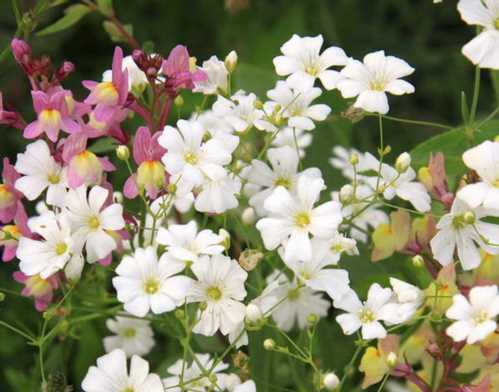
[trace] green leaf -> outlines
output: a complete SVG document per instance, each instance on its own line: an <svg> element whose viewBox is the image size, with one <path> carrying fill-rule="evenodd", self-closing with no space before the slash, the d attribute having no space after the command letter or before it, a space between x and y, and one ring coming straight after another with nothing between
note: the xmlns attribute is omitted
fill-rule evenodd
<svg viewBox="0 0 499 392"><path fill-rule="evenodd" d="M115 140L116 139L108 138L102 138L98 140L88 149L92 152L96 154L101 154L110 152L115 150L118 145Z"/></svg>
<svg viewBox="0 0 499 392"><path fill-rule="evenodd" d="M234 85L233 91L236 91L240 89L247 91L251 91L261 98L265 98L265 94L269 89L273 88L278 78L276 74L270 70L242 62L238 64L235 73L233 77Z"/></svg>
<svg viewBox="0 0 499 392"><path fill-rule="evenodd" d="M22 21L22 16L17 3L17 0L12 0L12 6L16 21L18 27L21 25Z"/></svg>
<svg viewBox="0 0 499 392"><path fill-rule="evenodd" d="M81 4L77 4L68 7L65 11L65 15L60 19L54 23L48 26L37 33L38 36L44 36L58 32L66 29L74 25L86 15L92 11L88 6Z"/></svg>
<svg viewBox="0 0 499 392"><path fill-rule="evenodd" d="M113 0L97 0L96 2L99 9L103 14L109 16L113 15L114 11L113 6Z"/></svg>
<svg viewBox="0 0 499 392"><path fill-rule="evenodd" d="M103 23L103 27L110 37L112 41L117 43L122 42L127 42L127 39L114 23L113 23L109 21L104 21ZM133 29L132 25L128 24L123 26L127 33L131 35L133 35Z"/></svg>
<svg viewBox="0 0 499 392"><path fill-rule="evenodd" d="M433 137L417 146L411 151L412 163L416 169L422 166L426 166L431 153L442 152L445 156L445 163L447 175L450 181L451 188L456 184L458 179L466 172L466 168L462 160L462 154L471 147L489 139L494 139L499 133L499 120L489 122L478 130L474 132L475 137L472 143L467 138L464 127L457 128Z"/></svg>

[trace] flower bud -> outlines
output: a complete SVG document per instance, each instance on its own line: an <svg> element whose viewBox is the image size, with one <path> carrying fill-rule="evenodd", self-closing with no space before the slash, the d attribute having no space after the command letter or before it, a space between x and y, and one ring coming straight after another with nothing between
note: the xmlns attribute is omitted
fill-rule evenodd
<svg viewBox="0 0 499 392"><path fill-rule="evenodd" d="M344 204L347 204L351 202L353 198L354 194L354 190L352 185L348 184L346 184L340 189L339 196L340 202Z"/></svg>
<svg viewBox="0 0 499 392"><path fill-rule="evenodd" d="M5 293L1 292L0 293L0 302L4 301L6 297Z"/></svg>
<svg viewBox="0 0 499 392"><path fill-rule="evenodd" d="M169 183L167 186L167 192L170 194L175 194L177 190L177 185L174 183Z"/></svg>
<svg viewBox="0 0 499 392"><path fill-rule="evenodd" d="M174 314L177 319L182 320L185 318L185 311L181 309L176 309L178 310L175 310Z"/></svg>
<svg viewBox="0 0 499 392"><path fill-rule="evenodd" d="M413 257L412 258L412 262L413 266L419 268L423 266L424 264L424 260L422 256L418 254Z"/></svg>
<svg viewBox="0 0 499 392"><path fill-rule="evenodd" d="M319 320L318 316L314 313L310 313L307 317L307 322L312 326L316 324L317 324L318 320Z"/></svg>
<svg viewBox="0 0 499 392"><path fill-rule="evenodd" d="M225 66L229 72L230 73L234 72L235 69L237 65L238 60L238 56L236 52L237 51L232 50L226 57L224 61Z"/></svg>
<svg viewBox="0 0 499 392"><path fill-rule="evenodd" d="M324 387L328 390L332 391L333 390L339 385L339 380L337 376L334 372L330 372L326 374L325 373L323 380Z"/></svg>
<svg viewBox="0 0 499 392"><path fill-rule="evenodd" d="M71 62L67 61L63 61L65 62L56 70L55 77L60 81L61 81L65 79L75 70L75 65Z"/></svg>
<svg viewBox="0 0 499 392"><path fill-rule="evenodd" d="M255 305L257 304L250 303L246 308L246 321L250 323L256 324L257 323L263 318L263 314L259 306Z"/></svg>
<svg viewBox="0 0 499 392"><path fill-rule="evenodd" d="M409 153L405 152L401 154L400 154L396 160L395 165L396 170L400 173L405 173L410 166L411 162L411 157Z"/></svg>
<svg viewBox="0 0 499 392"><path fill-rule="evenodd" d="M250 225L254 223L256 219L256 216L255 211L252 207L248 207L243 211L241 216L242 222L246 225Z"/></svg>
<svg viewBox="0 0 499 392"><path fill-rule="evenodd" d="M256 101L255 99L254 107L257 109L263 109L263 102L261 100L257 99Z"/></svg>
<svg viewBox="0 0 499 392"><path fill-rule="evenodd" d="M200 311L203 311L207 309L207 304L206 302L203 302L199 303L198 307Z"/></svg>
<svg viewBox="0 0 499 392"><path fill-rule="evenodd" d="M221 238L222 239L220 243L225 249L226 250L228 250L230 247L231 242L230 235L225 229L220 229L218 234Z"/></svg>
<svg viewBox="0 0 499 392"><path fill-rule="evenodd" d="M475 215L472 211L468 211L464 213L463 218L465 222L465 223L470 224L470 225L475 223Z"/></svg>
<svg viewBox="0 0 499 392"><path fill-rule="evenodd" d="M263 258L264 254L258 250L254 249L245 249L240 255L238 261L241 267L248 272L253 270Z"/></svg>
<svg viewBox="0 0 499 392"><path fill-rule="evenodd" d="M14 38L11 42L11 47L14 57L19 64L25 64L27 59L31 54L31 48L29 44L23 40L16 38Z"/></svg>
<svg viewBox="0 0 499 392"><path fill-rule="evenodd" d="M393 352L390 352L387 357L386 361L388 365L388 366L393 367L397 364L397 354Z"/></svg>
<svg viewBox="0 0 499 392"><path fill-rule="evenodd" d="M358 154L354 153L353 152L350 156L350 163L354 166L358 164L359 162L359 158Z"/></svg>
<svg viewBox="0 0 499 392"><path fill-rule="evenodd" d="M116 148L116 154L117 158L123 161L124 161L128 160L130 156L130 152L128 147L125 145L121 145Z"/></svg>
<svg viewBox="0 0 499 392"><path fill-rule="evenodd" d="M174 100L174 105L177 107L182 107L184 104L185 103L183 97L180 95L178 95Z"/></svg>
<svg viewBox="0 0 499 392"><path fill-rule="evenodd" d="M267 339L265 339L263 343L263 346L265 350L270 351L274 349L275 349L276 345L274 340L269 338Z"/></svg>

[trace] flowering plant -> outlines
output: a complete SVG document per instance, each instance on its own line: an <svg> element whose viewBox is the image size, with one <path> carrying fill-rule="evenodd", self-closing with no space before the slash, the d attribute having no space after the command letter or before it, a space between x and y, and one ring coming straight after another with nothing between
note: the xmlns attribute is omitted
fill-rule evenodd
<svg viewBox="0 0 499 392"><path fill-rule="evenodd" d="M274 390L329 391L377 390L437 392L484 392L499 390L499 332L496 325L499 312L499 146L496 117L499 108L482 119L477 116L482 68L499 69L499 1L459 0L458 9L465 22L482 27L461 52L475 65L475 86L470 106L464 94L461 103L463 125L457 127L390 116L389 100L416 92L409 80L416 70L403 60L381 51L366 54L361 61L348 56L346 49L325 46L322 35L311 37L292 35L272 62L277 79L263 97L240 88L235 77L241 70L237 53L232 51L221 61L216 55L198 64L185 46L177 45L166 55L145 49L116 17L110 1L83 1L66 9L64 27L93 11L105 15L108 29L131 48L130 54L117 45L102 78L81 81L83 89L68 90L66 83L76 66L67 61L56 68L24 39L13 38L10 51L30 84L33 110L28 118L0 100L0 123L11 132L21 132L26 144L13 162L4 158L0 194L0 241L3 262L14 263L16 290L0 290L5 303L18 293L34 303L41 324L38 332L2 317L0 325L11 334L23 337L36 353L36 378L27 389L50 391L119 392L212 391L249 392ZM328 185L317 167L305 167L305 158L317 124L330 121L333 115L356 125L375 120L379 128L379 148L373 153L335 145L329 162L346 180ZM384 134L385 121L400 121L447 131L394 158ZM63 363L49 363L52 353L73 341L85 341L88 332L101 342L101 353L84 359L85 374L61 374ZM324 360L324 351L335 351L335 345L348 345L349 357L333 362ZM335 93L348 108L339 113L323 98ZM58 32L61 20L41 31Z"/></svg>

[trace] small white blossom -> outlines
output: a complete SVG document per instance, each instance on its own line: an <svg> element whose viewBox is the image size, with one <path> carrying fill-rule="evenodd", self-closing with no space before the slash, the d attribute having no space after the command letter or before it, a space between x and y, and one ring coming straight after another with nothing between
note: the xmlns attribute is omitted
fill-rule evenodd
<svg viewBox="0 0 499 392"><path fill-rule="evenodd" d="M313 137L312 133L308 132L304 129L288 127L284 127L277 132L274 139L271 144L272 147L279 147L288 146L296 151L298 148L299 157L301 158L305 157L305 151L308 146L312 143Z"/></svg>
<svg viewBox="0 0 499 392"><path fill-rule="evenodd" d="M199 191L194 204L195 209L200 212L220 214L226 211L237 207L239 204L238 200L236 196L240 193L241 187L241 182L238 177L230 174L222 167L216 167L208 173L207 172L205 180Z"/></svg>
<svg viewBox="0 0 499 392"><path fill-rule="evenodd" d="M202 65L199 69L205 72L207 79L203 81L194 81L195 87L193 92L200 92L206 95L226 94L228 90L228 77L229 73L223 61L220 61L216 56L212 56L209 60L204 61Z"/></svg>
<svg viewBox="0 0 499 392"><path fill-rule="evenodd" d="M235 132L245 132L253 126L255 122L259 120L264 116L264 112L256 107L257 96L253 93L247 94L243 91L239 91L229 99L219 96L218 95L217 100L213 105L213 110L214 114L224 119L232 127Z"/></svg>
<svg viewBox="0 0 499 392"><path fill-rule="evenodd" d="M135 355L143 356L148 354L155 345L153 330L150 326L150 321L138 319L132 317L116 316L116 318L106 320L106 326L115 335L104 337L103 342L106 352L110 352L116 349L122 349L128 357Z"/></svg>
<svg viewBox="0 0 499 392"><path fill-rule="evenodd" d="M127 71L128 77L128 81L129 91L132 91L134 89L138 89L139 91L145 87L149 83L145 74L137 65L131 56L124 56L122 63L122 69ZM106 70L101 77L104 82L112 82L112 70Z"/></svg>

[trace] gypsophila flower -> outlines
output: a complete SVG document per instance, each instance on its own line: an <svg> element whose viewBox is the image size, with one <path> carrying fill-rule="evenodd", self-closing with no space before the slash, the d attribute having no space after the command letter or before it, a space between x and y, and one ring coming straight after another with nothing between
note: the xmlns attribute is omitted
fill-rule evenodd
<svg viewBox="0 0 499 392"><path fill-rule="evenodd" d="M256 108L257 97L254 93L247 94L243 91L238 91L229 100L221 96L217 96L217 100L213 105L213 110L214 114L222 118L233 128L234 132L244 132L249 130L253 126L255 122L262 118L264 114L262 110Z"/></svg>
<svg viewBox="0 0 499 392"><path fill-rule="evenodd" d="M216 56L212 56L207 60L203 62L202 67L197 68L206 74L207 78L204 80L194 81L195 86L193 90L195 92L200 92L206 95L222 94L223 95L228 92L228 77L229 73L223 61L220 61Z"/></svg>
<svg viewBox="0 0 499 392"><path fill-rule="evenodd" d="M155 345L153 330L150 326L150 322L146 320L142 320L131 317L123 316L117 316L116 318L107 320L106 325L109 330L115 334L102 339L106 352L110 352L116 349L120 349L124 351L127 357L135 355L143 356L148 354Z"/></svg>

